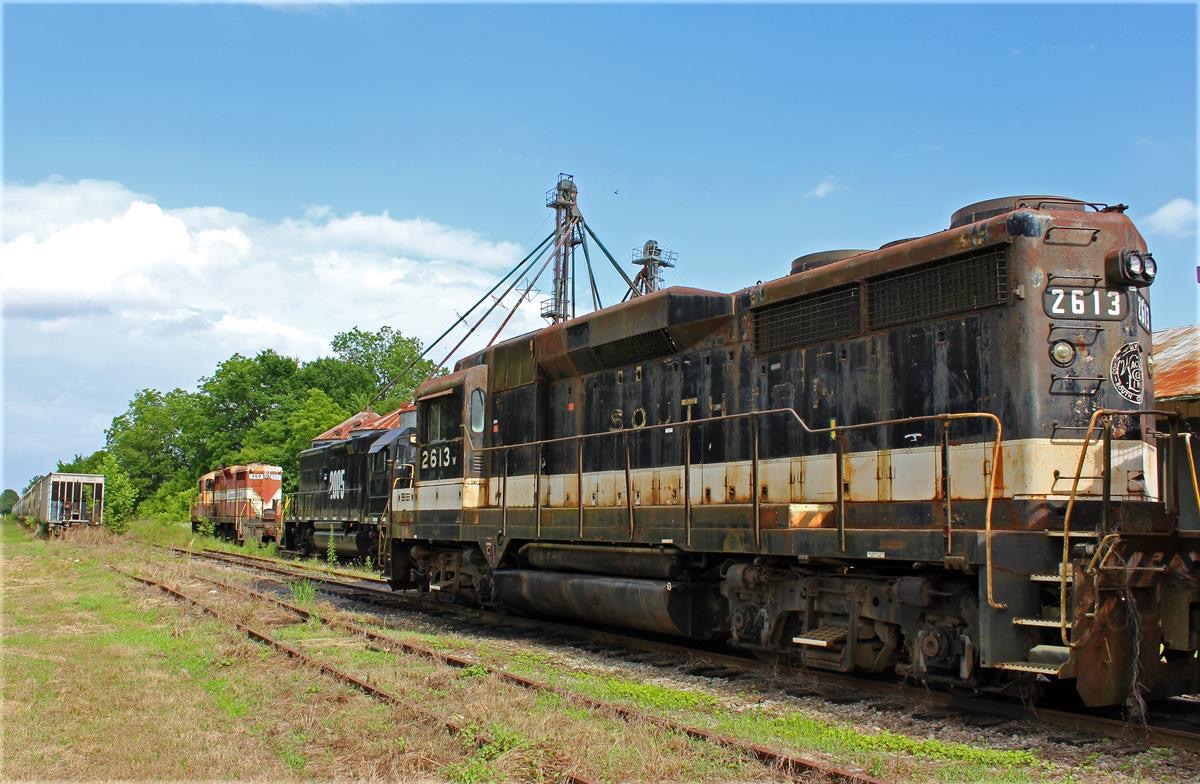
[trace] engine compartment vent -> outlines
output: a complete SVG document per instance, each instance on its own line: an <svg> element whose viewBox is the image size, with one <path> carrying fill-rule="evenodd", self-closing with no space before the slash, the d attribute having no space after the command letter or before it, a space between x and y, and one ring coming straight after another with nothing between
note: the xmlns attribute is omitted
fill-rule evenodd
<svg viewBox="0 0 1200 784"><path fill-rule="evenodd" d="M1084 201L1068 197L1044 195L1024 195L997 198L977 202L963 207L953 213L950 220L951 229L983 220L1024 207L1035 209L1052 209L1066 211L1084 211L1089 204Z"/></svg>
<svg viewBox="0 0 1200 784"><path fill-rule="evenodd" d="M848 337L860 333L859 285L853 284L810 295L798 297L755 309L753 319L754 346L756 353L767 353L814 342Z"/></svg>
<svg viewBox="0 0 1200 784"><path fill-rule="evenodd" d="M860 249L839 249L812 253L801 256L791 262L790 275L808 271L838 261L860 255L869 251Z"/></svg>
<svg viewBox="0 0 1200 784"><path fill-rule="evenodd" d="M1007 303L1010 295L1008 246L1002 244L877 277L868 281L868 321L871 329L879 329L913 321L920 321Z"/></svg>

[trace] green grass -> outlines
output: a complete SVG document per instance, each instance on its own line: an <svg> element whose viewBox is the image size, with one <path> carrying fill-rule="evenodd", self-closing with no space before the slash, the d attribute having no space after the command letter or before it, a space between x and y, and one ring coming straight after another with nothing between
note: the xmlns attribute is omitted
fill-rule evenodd
<svg viewBox="0 0 1200 784"><path fill-rule="evenodd" d="M459 671L459 677L464 678L484 678L489 675L489 671L484 667L477 664L472 664Z"/></svg>
<svg viewBox="0 0 1200 784"><path fill-rule="evenodd" d="M574 672L568 676L577 690L602 700L628 702L644 708L671 711L692 710L714 707L717 703L716 697L704 693L613 677L603 677L588 673Z"/></svg>
<svg viewBox="0 0 1200 784"><path fill-rule="evenodd" d="M308 739L305 734L294 729L280 741L276 747L275 752L279 759L293 771L303 771L307 764L307 758L304 752L304 746Z"/></svg>
<svg viewBox="0 0 1200 784"><path fill-rule="evenodd" d="M798 714L769 715L758 712L720 714L716 725L719 731L761 741L781 740L793 746L831 753L873 753L882 752L901 753L927 760L961 761L977 765L1006 767L1039 765L1041 761L1035 754L1022 750L1001 750L982 748L961 743L926 739L915 739L885 730L875 733L865 733L853 728L811 718Z"/></svg>
<svg viewBox="0 0 1200 784"><path fill-rule="evenodd" d="M312 581L305 579L294 581L288 583L292 599L295 604L304 607L308 607L313 604L317 591L317 585Z"/></svg>
<svg viewBox="0 0 1200 784"><path fill-rule="evenodd" d="M529 741L519 734L498 724L489 724L486 728L486 733L489 738L485 744L476 748L467 759L449 766L442 771L451 781L461 784L480 784L497 780L497 773L490 763L511 751L529 747ZM464 746L474 747L479 733L478 729L469 727L458 737Z"/></svg>
<svg viewBox="0 0 1200 784"><path fill-rule="evenodd" d="M886 730L870 731L825 718L761 708L733 711L722 706L716 697L706 692L560 668L549 655L536 651L510 653L482 644L475 652L499 666L596 699L633 705L650 712L763 744L805 752L818 751L840 757L882 775L899 763L902 768L918 765L923 779L953 782L1009 781L1020 782L1061 777L1066 771L1055 770L1034 751L994 749L961 743L911 737ZM583 712L565 703L560 709L565 715Z"/></svg>

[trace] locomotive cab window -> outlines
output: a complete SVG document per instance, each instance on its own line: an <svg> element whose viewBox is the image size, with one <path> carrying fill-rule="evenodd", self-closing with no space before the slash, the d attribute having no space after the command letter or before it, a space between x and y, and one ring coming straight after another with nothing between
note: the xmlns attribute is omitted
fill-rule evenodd
<svg viewBox="0 0 1200 784"><path fill-rule="evenodd" d="M422 443L433 443L456 439L461 436L462 414L461 416L462 396L461 390L456 390L452 393L422 403Z"/></svg>
<svg viewBox="0 0 1200 784"><path fill-rule="evenodd" d="M483 390L477 389L472 392L471 398L470 419L470 428L473 434L483 433L485 420L485 404Z"/></svg>

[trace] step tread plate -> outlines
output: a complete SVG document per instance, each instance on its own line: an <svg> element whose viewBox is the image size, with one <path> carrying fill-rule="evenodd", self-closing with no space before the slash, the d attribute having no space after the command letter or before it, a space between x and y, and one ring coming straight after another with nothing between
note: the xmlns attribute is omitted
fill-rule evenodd
<svg viewBox="0 0 1200 784"><path fill-rule="evenodd" d="M792 638L793 644L815 647L829 647L846 639L849 631L844 627L838 626L826 626L811 630Z"/></svg>
<svg viewBox="0 0 1200 784"><path fill-rule="evenodd" d="M1024 661L995 662L992 666L997 669L1048 675L1058 675L1061 669L1061 665L1039 663Z"/></svg>

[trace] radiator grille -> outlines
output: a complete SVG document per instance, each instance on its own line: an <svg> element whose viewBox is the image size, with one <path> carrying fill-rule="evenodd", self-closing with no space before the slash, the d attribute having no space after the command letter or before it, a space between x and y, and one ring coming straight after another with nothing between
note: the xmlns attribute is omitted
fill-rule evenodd
<svg viewBox="0 0 1200 784"><path fill-rule="evenodd" d="M868 282L868 314L870 329L877 329L1007 303L1009 299L1009 278L1007 245L958 256L875 278Z"/></svg>
<svg viewBox="0 0 1200 784"><path fill-rule="evenodd" d="M615 367L669 354L676 350L674 343L666 330L660 329L623 338L594 346L592 350L603 367Z"/></svg>
<svg viewBox="0 0 1200 784"><path fill-rule="evenodd" d="M809 343L852 336L860 332L859 289L857 284L799 297L763 307L754 311L754 340L756 352L764 353Z"/></svg>

